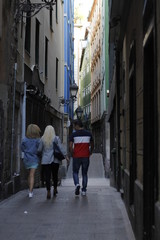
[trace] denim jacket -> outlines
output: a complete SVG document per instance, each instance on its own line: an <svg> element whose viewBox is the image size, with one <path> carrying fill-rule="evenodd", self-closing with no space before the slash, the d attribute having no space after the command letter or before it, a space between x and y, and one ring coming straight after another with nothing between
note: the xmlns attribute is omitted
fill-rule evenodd
<svg viewBox="0 0 160 240"><path fill-rule="evenodd" d="M39 152L37 152L40 140L39 138L33 139L25 137L22 141L21 145L21 149L23 153L24 151L24 160L23 158L24 163L33 164L35 164L39 162L39 158L37 154Z"/></svg>

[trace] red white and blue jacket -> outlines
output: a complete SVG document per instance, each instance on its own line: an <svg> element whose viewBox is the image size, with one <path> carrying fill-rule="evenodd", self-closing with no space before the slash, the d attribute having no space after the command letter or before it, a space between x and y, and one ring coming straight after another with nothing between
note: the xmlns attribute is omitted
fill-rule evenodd
<svg viewBox="0 0 160 240"><path fill-rule="evenodd" d="M83 129L79 130L74 131L70 137L70 143L71 141L74 145L73 154L73 158L80 158L89 157L90 155L90 144L93 140L92 134L88 131Z"/></svg>

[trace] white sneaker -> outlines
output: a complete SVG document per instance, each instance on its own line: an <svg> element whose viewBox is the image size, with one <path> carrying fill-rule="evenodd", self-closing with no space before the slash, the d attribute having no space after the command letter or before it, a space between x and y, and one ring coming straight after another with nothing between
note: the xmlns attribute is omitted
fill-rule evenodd
<svg viewBox="0 0 160 240"><path fill-rule="evenodd" d="M82 196L86 196L86 192L84 191L81 192Z"/></svg>
<svg viewBox="0 0 160 240"><path fill-rule="evenodd" d="M33 192L29 192L29 198L32 198L33 196Z"/></svg>

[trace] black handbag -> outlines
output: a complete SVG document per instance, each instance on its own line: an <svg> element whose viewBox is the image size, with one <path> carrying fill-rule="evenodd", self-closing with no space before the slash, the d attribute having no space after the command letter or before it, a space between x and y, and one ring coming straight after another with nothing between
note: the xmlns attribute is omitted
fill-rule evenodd
<svg viewBox="0 0 160 240"><path fill-rule="evenodd" d="M54 157L58 159L59 161L63 161L61 160L65 159L64 155L62 154L60 150L58 145L54 142Z"/></svg>

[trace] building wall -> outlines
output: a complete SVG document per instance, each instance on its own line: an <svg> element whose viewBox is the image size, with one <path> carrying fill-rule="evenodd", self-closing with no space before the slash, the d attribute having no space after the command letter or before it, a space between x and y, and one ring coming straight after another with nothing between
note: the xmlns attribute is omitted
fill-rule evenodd
<svg viewBox="0 0 160 240"><path fill-rule="evenodd" d="M101 130L101 123L100 125L102 109L101 108L101 89L102 75L101 70L102 57L101 53L102 49L102 28L101 24L102 8L102 1L100 0L94 0L93 3L91 11L88 19L91 23L91 123L93 131L93 135L95 142L95 151L102 152L102 138L100 134Z"/></svg>
<svg viewBox="0 0 160 240"><path fill-rule="evenodd" d="M91 60L90 51L90 34L86 28L86 32L84 40L84 45L85 45L82 51L80 69L80 105L83 109L83 120L84 126L86 129L90 129L91 127L90 123L91 117L91 68L90 64Z"/></svg>
<svg viewBox="0 0 160 240"><path fill-rule="evenodd" d="M80 77L80 64L81 54L82 48L81 50L82 45L81 43L81 39L83 39L84 35L84 30L83 30L84 28L82 24L76 23L74 26L74 39L75 37L74 44L74 73L75 83L78 85L79 89L77 95L77 101L75 103L74 109L78 109L77 108L80 104L80 94L81 90ZM75 117L76 119L76 116Z"/></svg>
<svg viewBox="0 0 160 240"><path fill-rule="evenodd" d="M23 128L24 128L31 123L35 123L39 125L43 133L46 126L50 124L54 126L56 133L63 141L63 120L62 111L59 104L59 97L63 96L64 90L64 35L63 28L64 30L63 13L63 5L62 1L57 1L57 5L53 5L52 18L50 16L50 11L44 8L38 14L31 18L31 44L29 53L26 51L24 42L28 36L26 34L26 29L27 23L24 18L23 33L21 38L21 28L19 23L19 36L18 49L19 57L18 62L22 64L18 64L18 74L17 78L22 82L26 82L28 86L32 85L38 87L38 92L35 94L30 94L27 88L26 97L26 122L22 117L22 123L25 121ZM39 25L39 47L38 51L39 55L39 64L36 63L35 53L37 45L36 41L36 37L37 21ZM46 61L46 38L47 40L48 50L47 63ZM37 184L39 184L40 177L37 176ZM25 108L25 104L22 102L22 109ZM22 181L26 179L25 175L22 176ZM23 166L21 166L22 170L23 172ZM24 61L22 60L24 55ZM25 133L25 129L21 129L24 131ZM47 69L47 75L46 72L46 67ZM36 172L39 174L39 171Z"/></svg>
<svg viewBox="0 0 160 240"><path fill-rule="evenodd" d="M159 1L156 1L157 7L157 42L159 43L160 35L160 16L159 12L160 8L160 4ZM160 66L159 68L160 64L159 66L160 60L160 44L158 44L157 48L157 52L158 66L158 77L157 75L158 80L158 84L157 88L158 94L160 91L160 80L159 82L160 76ZM160 102L159 93L158 96L158 123L160 126ZM160 155L160 146L159 148L158 159L159 159L158 162L159 170L158 172L160 173L160 158L159 160L160 156L159 158ZM159 196L158 198L160 202L160 175L159 176Z"/></svg>
<svg viewBox="0 0 160 240"><path fill-rule="evenodd" d="M100 151L103 155L106 176L109 176L110 162L109 131L109 125L107 122L107 101L108 103L107 94L107 90L109 87L109 53L108 48L109 27L109 22L108 15L109 17L108 5L108 1L93 1L92 8L89 17L89 21L91 21L91 123L94 137L95 141L95 151Z"/></svg>
<svg viewBox="0 0 160 240"><path fill-rule="evenodd" d="M0 163L0 181L2 192L2 198L17 191L27 182L26 172L22 163L20 146L22 137L24 137L26 128L28 124L33 123L38 124L43 132L46 125L51 124L55 127L56 132L63 140L63 118L62 113L59 108L59 98L64 92L64 55L63 8L63 1L57 1L57 8L53 5L52 20L52 24L50 18L50 13L47 9L43 9L31 19L30 51L28 53L25 48L25 38L29 39L26 33L26 17L21 22L21 18L14 18L16 15L16 8L15 1L0 1L1 6L0 11L0 68L1 72L0 85L0 118L1 120L0 133L3 139L0 143L0 151L2 154L2 159ZM39 62L37 66L35 56L36 40L36 21L39 21ZM45 39L48 38L47 77L45 74ZM38 168L35 186L40 184L40 173ZM27 88L31 86L34 88L34 93ZM25 91L25 82L27 89Z"/></svg>
<svg viewBox="0 0 160 240"><path fill-rule="evenodd" d="M2 0L0 2L0 40L2 37Z"/></svg>
<svg viewBox="0 0 160 240"><path fill-rule="evenodd" d="M51 100L50 105L58 111L59 111L59 96L62 96L64 91L63 80L64 82L64 48L63 39L64 35L63 30L64 29L63 24L63 6L62 1L57 1L57 19L56 16L56 6L53 6L52 19L52 26L51 28L49 14L50 16L50 11L46 9L42 9L36 16L31 18L31 43L30 54L23 49L24 45L25 33L25 26L26 22L24 18L24 27L23 38L21 38L21 29L19 23L19 39L20 39L18 47L20 59L24 54L24 62L31 70L33 72L35 65L35 52L36 20L38 20L40 24L39 41L39 60L38 69L40 81L44 84L44 92L49 99ZM45 38L49 39L48 40L48 76L45 76ZM58 85L56 89L56 57L58 60ZM24 81L22 80L20 78L19 81ZM21 74L20 77L21 78Z"/></svg>
<svg viewBox="0 0 160 240"><path fill-rule="evenodd" d="M100 27L101 19L101 6L99 2L100 1L94 1L89 19L91 22L91 92L92 90L91 97L91 106L92 110L91 117L91 123L93 123L99 120L100 120L101 107L100 100L100 89L101 83L100 79L101 75L101 62L100 58L101 48L101 25Z"/></svg>
<svg viewBox="0 0 160 240"><path fill-rule="evenodd" d="M0 82L0 101L1 107L0 112L1 124L0 128L1 136L1 147L0 147L2 155L1 156L0 166L1 184L0 182L2 192L1 193L2 197L4 196L4 192L5 188L7 189L10 184L7 185L5 184L11 182L11 177L12 177L11 168L11 150L13 142L12 139L13 134L12 130L13 118L12 120L13 109L12 104L13 106L14 84L14 70L16 58L16 49L17 45L16 38L16 32L17 30L14 21L14 17L15 1L9 2L4 1L0 1L0 30L0 69L1 73ZM11 183L11 188L10 195L13 191L13 184Z"/></svg>
<svg viewBox="0 0 160 240"><path fill-rule="evenodd" d="M70 100L70 85L72 85L74 81L74 24L73 20L74 12L74 1L70 0L64 2L64 53L65 51L64 58L64 69L65 73L64 78L64 99L68 101ZM65 113L68 113L70 118L73 119L74 105L72 101L68 104L64 105L64 109Z"/></svg>
<svg viewBox="0 0 160 240"><path fill-rule="evenodd" d="M115 62L110 67L114 69L114 74L110 75L111 79L109 103L109 116L111 128L110 129L112 149L115 148L115 152L111 151L111 168L113 175L111 182L120 192L124 200L132 224L136 239L140 240L143 239L159 239L159 225L160 221L159 206L159 156L159 134L157 137L157 130L159 127L159 104L159 88L159 68L154 67L159 65L159 5L158 1L137 1L130 2L127 6L125 1L120 2L112 1L110 36L110 49L113 50L112 45L114 42L115 52ZM115 21L117 16L121 16L120 20Z"/></svg>
<svg viewBox="0 0 160 240"><path fill-rule="evenodd" d="M102 43L101 54L101 77L102 81L101 86L101 116L105 110L106 111L107 96L106 92L107 86L106 87L108 76L107 78L108 68L107 62L109 65L109 61L107 61L108 54L107 50L108 50L107 46L108 38L108 21L107 16L108 18L107 9L107 2L103 1L102 0L101 23L102 27L101 34Z"/></svg>
<svg viewBox="0 0 160 240"><path fill-rule="evenodd" d="M125 200L130 218L136 235L138 239L142 239L143 219L143 177L143 114L143 48L143 43L142 14L143 8L142 1L132 3L132 6L129 13L129 17L127 21L127 26L123 46L122 61L123 67L121 70L120 95L120 160L123 168L125 169L124 174L124 179L120 179L124 183L124 190ZM131 110L131 102L130 98L131 90L131 70L129 66L131 48L133 43L135 40L135 46L136 50L135 55L136 62L135 71L135 76L134 80L136 83L135 96L136 94L136 117L135 121L136 129L136 156L134 155L135 160L132 160L132 150L131 137ZM133 185L131 185L131 170L133 165L133 161L136 161L136 174L135 181ZM135 189L133 191L134 193L132 197L131 186ZM137 4L139 5L138 10L137 9Z"/></svg>
<svg viewBox="0 0 160 240"><path fill-rule="evenodd" d="M107 93L109 89L109 18L108 1L107 1L102 0L102 13L101 17L102 27L102 51L101 56L102 54L101 67L102 80L101 87L101 123L102 127L101 129L103 142L102 143L103 158L104 162L106 176L109 177L110 169L110 136L109 132L110 132L109 128L109 124L107 121L107 114L108 98Z"/></svg>
<svg viewBox="0 0 160 240"><path fill-rule="evenodd" d="M158 100L157 98L158 104L158 126L160 126L160 93L159 95L160 91L160 43L159 45L160 39L160 2L158 1L156 1L156 13L157 19L156 17L157 35L157 62L158 60L157 69L157 80L158 78L157 85L157 92ZM160 202L160 145L158 140L158 197L157 202L155 206L155 215L156 233L156 239L159 239L160 237ZM160 133L158 133L158 139L160 139Z"/></svg>

